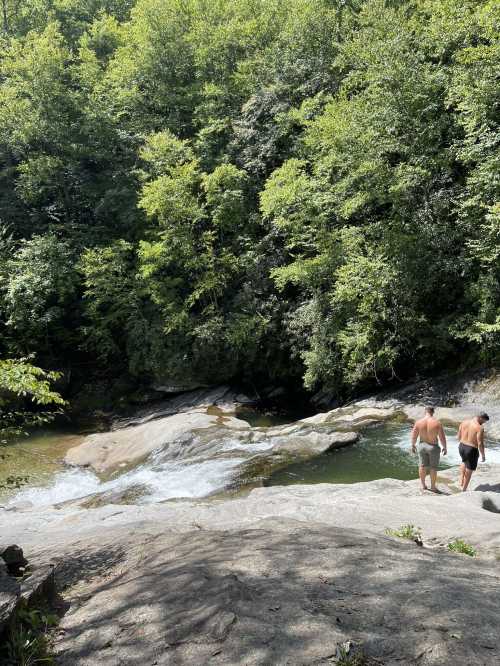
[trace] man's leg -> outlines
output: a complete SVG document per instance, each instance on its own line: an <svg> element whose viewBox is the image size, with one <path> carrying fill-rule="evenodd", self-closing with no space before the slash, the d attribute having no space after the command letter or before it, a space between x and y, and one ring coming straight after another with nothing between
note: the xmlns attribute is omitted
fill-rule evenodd
<svg viewBox="0 0 500 666"><path fill-rule="evenodd" d="M427 490L426 481L426 476L428 472L428 468L424 467L426 466L421 465L420 467L419 465L419 477L421 482L421 486L423 490Z"/></svg>
<svg viewBox="0 0 500 666"><path fill-rule="evenodd" d="M431 484L431 488L432 492L437 490L436 484L437 476L437 469L435 468L431 468L430 471Z"/></svg>
<svg viewBox="0 0 500 666"><path fill-rule="evenodd" d="M466 471L465 465L463 462L460 466L460 474L459 479L460 485L463 489L465 474L465 469Z"/></svg>
<svg viewBox="0 0 500 666"><path fill-rule="evenodd" d="M466 491L470 481L472 474L472 470L467 468L465 468L464 473L464 481L462 487L462 491L464 492Z"/></svg>

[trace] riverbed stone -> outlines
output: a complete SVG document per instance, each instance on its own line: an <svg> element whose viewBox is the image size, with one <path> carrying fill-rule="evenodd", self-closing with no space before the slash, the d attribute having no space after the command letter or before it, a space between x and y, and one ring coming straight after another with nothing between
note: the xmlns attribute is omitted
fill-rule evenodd
<svg viewBox="0 0 500 666"><path fill-rule="evenodd" d="M306 418L301 420L302 423L314 425L324 424L362 426L368 423L379 422L383 422L394 417L398 409L394 406L383 407L373 406L360 406L356 404L350 407L346 407L338 408Z"/></svg>
<svg viewBox="0 0 500 666"><path fill-rule="evenodd" d="M368 658L386 664L424 664L432 666L498 665L500 651L497 619L500 608L500 581L496 558L500 553L500 515L490 509L498 506L500 466L486 464L473 475L470 493L459 493L457 467L440 473L438 483L444 494L420 493L417 481L386 479L365 483L257 488L247 496L223 500L178 501L146 506L104 506L87 510L73 506L19 514L14 526L11 514L0 511L0 532L8 541L15 531L28 553L35 553L39 561L54 564L56 576L65 583L64 600L69 607L56 640L57 663L66 666L147 663L168 664L329 664L339 645L349 640L362 647ZM384 536L386 528L396 529L408 523L422 528L424 547ZM458 537L477 547L478 559L447 552L446 544ZM466 566L467 575L457 575Z"/></svg>
<svg viewBox="0 0 500 666"><path fill-rule="evenodd" d="M480 465L472 477L469 492L461 494L458 482L459 467L439 472L438 485L443 494L421 493L418 480L407 481L388 479L352 484L322 484L262 487L252 490L247 496L214 501L207 499L169 501L161 504L135 505L107 505L89 510L67 505L56 509L50 507L17 514L15 522L8 512L0 510L0 534L7 540L23 542L25 552L30 552L35 546L42 547L79 539L98 539L110 529L156 532L166 529L183 532L195 529L215 529L223 531L237 527L251 527L270 517L293 519L305 523L318 520L333 529L355 526L370 533L383 534L386 528L397 528L408 523L421 527L426 544L462 538L476 547L481 557L496 557L500 552L500 515L490 510L491 506L500 507L500 465L488 463Z"/></svg>
<svg viewBox="0 0 500 666"><path fill-rule="evenodd" d="M319 455L328 451L353 444L359 439L359 433L353 432L321 432L313 431L302 433L296 434L289 434L285 436L271 438L272 448L273 453L279 452L302 457L309 457L312 455Z"/></svg>
<svg viewBox="0 0 500 666"><path fill-rule="evenodd" d="M69 465L89 466L99 473L108 473L123 464L137 463L145 458L154 451L177 441L185 441L193 436L194 431L205 429L218 424L217 416L201 412L187 412L158 419L136 426L131 426L110 432L93 434L86 438L82 444L68 451L65 460Z"/></svg>
<svg viewBox="0 0 500 666"><path fill-rule="evenodd" d="M222 443L226 441L232 445L228 450L238 449L245 453L246 446L252 442L264 446L271 455L280 451L300 457L317 455L331 449L354 443L358 436L347 428L344 421L338 431L333 424L316 424L306 421L300 421L290 425L265 428L252 428L245 420L223 412L212 405L207 408L199 407L193 410L161 417L140 420L138 424L88 436L81 444L68 451L65 460L69 465L89 466L99 474L107 475L121 468L128 468L143 461L153 453L162 451L174 459L182 449L190 445L193 455L203 455L203 451L210 451L212 442ZM357 410L361 418L371 410ZM379 418L385 417L384 410L378 410ZM354 421L358 427L362 422L355 417ZM247 457L252 455L251 449L247 449ZM372 414L378 415L371 409Z"/></svg>

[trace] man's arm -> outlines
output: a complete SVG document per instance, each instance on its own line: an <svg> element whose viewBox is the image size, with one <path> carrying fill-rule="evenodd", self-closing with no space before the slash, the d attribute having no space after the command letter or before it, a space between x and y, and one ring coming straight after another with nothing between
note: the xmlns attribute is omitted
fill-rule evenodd
<svg viewBox="0 0 500 666"><path fill-rule="evenodd" d="M412 452L416 452L416 445L419 434L419 430L416 422L412 430L411 437L411 448Z"/></svg>
<svg viewBox="0 0 500 666"><path fill-rule="evenodd" d="M443 455L447 455L447 445L446 436L442 425L440 423L438 433L438 437L442 447L442 451Z"/></svg>
<svg viewBox="0 0 500 666"><path fill-rule="evenodd" d="M461 433L462 429L462 424L460 424L459 427L457 434L457 439L460 444L462 441Z"/></svg>
<svg viewBox="0 0 500 666"><path fill-rule="evenodd" d="M482 463L483 462L485 462L485 456L484 435L484 428L485 427L481 426L477 436L478 438L478 447L481 454Z"/></svg>

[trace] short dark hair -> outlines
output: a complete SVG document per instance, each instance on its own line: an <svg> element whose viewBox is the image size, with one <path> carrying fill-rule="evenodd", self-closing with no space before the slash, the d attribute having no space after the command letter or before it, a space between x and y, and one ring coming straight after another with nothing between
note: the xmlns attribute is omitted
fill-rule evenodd
<svg viewBox="0 0 500 666"><path fill-rule="evenodd" d="M478 414L478 418L480 418L485 421L489 421L489 417L487 413L483 412L482 412Z"/></svg>
<svg viewBox="0 0 500 666"><path fill-rule="evenodd" d="M426 406L425 409L425 411L431 415L433 415L435 410L436 409L432 406Z"/></svg>

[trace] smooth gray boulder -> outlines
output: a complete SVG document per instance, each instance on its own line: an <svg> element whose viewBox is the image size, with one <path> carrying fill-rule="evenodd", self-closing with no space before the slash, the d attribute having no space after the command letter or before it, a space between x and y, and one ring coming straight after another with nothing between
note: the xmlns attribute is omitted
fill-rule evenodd
<svg viewBox="0 0 500 666"><path fill-rule="evenodd" d="M301 420L302 423L315 425L328 423L333 424L338 426L342 425L359 426L369 422L382 422L394 417L397 411L395 407L358 406L358 404L354 404L353 406L334 409L328 412L318 414Z"/></svg>
<svg viewBox="0 0 500 666"><path fill-rule="evenodd" d="M299 457L317 455L335 449L341 448L355 443L359 438L359 433L355 432L318 432L313 430L309 432L299 430L298 432L277 436L270 438L273 453L285 453Z"/></svg>

